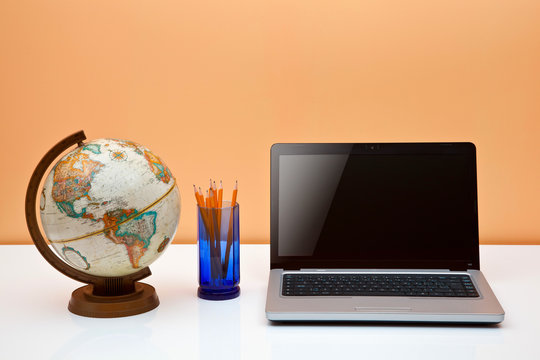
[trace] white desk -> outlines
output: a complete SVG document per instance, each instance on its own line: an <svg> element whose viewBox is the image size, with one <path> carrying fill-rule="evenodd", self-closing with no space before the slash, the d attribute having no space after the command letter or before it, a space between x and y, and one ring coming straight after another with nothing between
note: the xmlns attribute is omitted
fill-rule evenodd
<svg viewBox="0 0 540 360"><path fill-rule="evenodd" d="M269 268L269 245L241 245L241 297L220 303L197 299L197 253L195 245L173 245L151 268L154 274L145 281L155 286L162 305L150 312L126 318L98 319L79 317L68 312L67 303L73 290L82 285L57 272L41 257L35 247L28 245L2 245L0 249L0 359L221 359L318 359L331 360L355 358L371 359L540 359L540 246L481 246L481 267L506 312L506 319L501 325L490 327L395 325L274 325L266 320L264 310Z"/></svg>

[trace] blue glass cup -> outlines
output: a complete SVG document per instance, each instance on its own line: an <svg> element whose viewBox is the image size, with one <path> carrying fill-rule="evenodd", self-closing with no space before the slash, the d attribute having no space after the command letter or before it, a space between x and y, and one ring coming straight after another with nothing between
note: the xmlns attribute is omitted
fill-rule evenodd
<svg viewBox="0 0 540 360"><path fill-rule="evenodd" d="M231 207L229 202L224 201L224 206L220 208L214 208L198 207L198 241L199 263L199 280L198 297L209 300L225 300L238 297L240 293L239 283L240 279L239 228L239 204Z"/></svg>

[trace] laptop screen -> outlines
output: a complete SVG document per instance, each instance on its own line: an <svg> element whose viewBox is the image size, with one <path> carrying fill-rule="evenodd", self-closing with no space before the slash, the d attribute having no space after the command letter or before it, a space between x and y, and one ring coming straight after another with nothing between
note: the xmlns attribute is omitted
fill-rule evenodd
<svg viewBox="0 0 540 360"><path fill-rule="evenodd" d="M476 177L474 147L470 144L391 144L306 144L297 146L293 144L280 144L273 167L272 182L277 181L277 186L272 185L272 244L277 240L277 247L273 248L273 260L285 260L305 266L345 267L402 268L448 268L452 267L473 268L477 265L478 243Z"/></svg>

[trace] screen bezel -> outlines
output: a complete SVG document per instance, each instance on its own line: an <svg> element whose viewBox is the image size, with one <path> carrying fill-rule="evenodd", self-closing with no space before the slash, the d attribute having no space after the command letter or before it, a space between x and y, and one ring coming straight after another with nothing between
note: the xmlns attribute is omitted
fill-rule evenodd
<svg viewBox="0 0 540 360"><path fill-rule="evenodd" d="M288 269L316 268L333 269L349 269L353 268L368 269L443 269L457 270L479 269L479 243L478 220L477 182L476 159L476 148L474 144L469 142L452 142L448 143L280 143L274 144L271 148L270 231L271 255L271 269L277 268ZM474 205L475 226L469 253L463 253L463 259L448 261L413 260L409 261L377 261L373 260L365 261L360 260L356 261L333 259L315 259L307 257L279 256L279 230L278 214L279 202L279 163L281 155L304 155L326 154L367 154L371 155L406 154L410 155L419 154L454 154L465 155L468 161L471 188L474 193Z"/></svg>

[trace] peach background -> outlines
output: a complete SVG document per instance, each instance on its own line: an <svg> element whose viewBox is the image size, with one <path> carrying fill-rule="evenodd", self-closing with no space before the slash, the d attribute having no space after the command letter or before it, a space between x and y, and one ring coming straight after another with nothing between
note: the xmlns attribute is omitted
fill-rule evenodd
<svg viewBox="0 0 540 360"><path fill-rule="evenodd" d="M327 1L317 0L161 1L5 0L0 3L0 163L2 167L0 193L0 243L29 243L22 202L29 176L42 155L61 138L83 128L89 138L110 137L125 138L145 144L162 157L179 180L183 209L176 241L195 241L195 212L191 184L205 184L209 177L223 179L228 190L236 178L240 182L241 236L243 242L267 242L269 238L269 147L275 142L474 141L478 147L480 230L482 243L540 243L540 1L455 0L451 1L403 0Z"/></svg>

